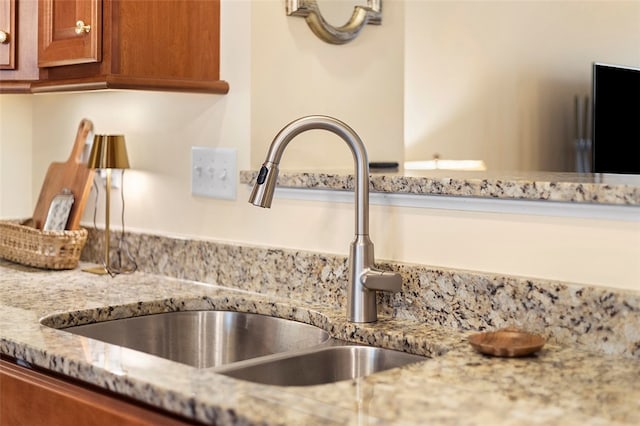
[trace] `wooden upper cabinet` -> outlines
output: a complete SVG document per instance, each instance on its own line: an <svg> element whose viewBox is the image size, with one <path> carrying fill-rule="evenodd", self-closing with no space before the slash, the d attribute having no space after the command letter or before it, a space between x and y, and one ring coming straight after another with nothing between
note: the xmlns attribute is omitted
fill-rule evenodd
<svg viewBox="0 0 640 426"><path fill-rule="evenodd" d="M32 85L33 92L111 88L183 91L214 93L228 93L228 84L220 79L219 71L220 41L220 0L40 0L39 20L39 61L43 74L40 81ZM82 32L77 23L80 19L91 27Z"/></svg>
<svg viewBox="0 0 640 426"><path fill-rule="evenodd" d="M34 30L37 20L37 2L30 0L0 0L0 93L18 93L29 92L31 82L39 78L39 70L37 66L37 35Z"/></svg>
<svg viewBox="0 0 640 426"><path fill-rule="evenodd" d="M102 4L101 0L39 0L39 38L38 61L39 67L46 67L97 62L101 61Z"/></svg>

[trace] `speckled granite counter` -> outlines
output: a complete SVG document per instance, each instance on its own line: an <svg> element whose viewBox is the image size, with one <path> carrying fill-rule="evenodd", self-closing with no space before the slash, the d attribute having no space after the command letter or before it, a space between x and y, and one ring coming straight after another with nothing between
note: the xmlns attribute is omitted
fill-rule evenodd
<svg viewBox="0 0 640 426"><path fill-rule="evenodd" d="M431 171L408 171L400 173L372 173L370 187L372 192L380 192L425 195L440 195L529 200L541 200L586 203L640 206L640 175L588 174L536 172L511 173L495 172L433 170ZM354 178L352 172L347 171L325 172L296 172L283 170L279 172L278 185L283 187L346 190L352 190L354 186ZM247 184L255 180L257 171L241 171L240 182Z"/></svg>
<svg viewBox="0 0 640 426"><path fill-rule="evenodd" d="M343 310L332 305L298 301L290 297L277 297L141 273L113 278L95 276L77 271L49 272L35 270L0 261L0 353L85 381L204 423L229 424L274 424L297 425L362 424L499 425L555 424L572 425L640 424L640 360L628 357L610 356L582 351L568 345L548 344L537 356L513 360L485 357L472 351L466 341L466 333L434 323L384 316L376 325L357 325L345 323ZM248 311L295 319L322 327L336 337L428 355L427 361L352 381L318 386L287 388L253 384L73 335L41 325L41 317L70 312L48 320L59 326L157 312L205 308Z"/></svg>

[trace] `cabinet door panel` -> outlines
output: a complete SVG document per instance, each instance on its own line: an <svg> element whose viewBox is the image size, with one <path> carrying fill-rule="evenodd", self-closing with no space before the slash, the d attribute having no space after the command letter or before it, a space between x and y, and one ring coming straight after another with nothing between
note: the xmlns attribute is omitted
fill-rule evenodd
<svg viewBox="0 0 640 426"><path fill-rule="evenodd" d="M15 23L16 9L16 5L15 0L0 0L0 30L2 32L0 40L0 69L15 69L15 63L16 27Z"/></svg>
<svg viewBox="0 0 640 426"><path fill-rule="evenodd" d="M218 80L219 36L219 4L217 0L201 1L167 0L156 2L141 0L133 0L117 3L119 25L118 29L119 49L113 53L117 61L117 72L123 75L162 78L205 80Z"/></svg>
<svg viewBox="0 0 640 426"><path fill-rule="evenodd" d="M37 30L37 10L38 2L33 0L0 0L0 30L7 34L5 43L0 43L0 93L29 93L32 81L38 80L40 73L37 63Z"/></svg>
<svg viewBox="0 0 640 426"><path fill-rule="evenodd" d="M101 61L102 5L102 0L39 0L39 43L38 66L45 67L97 62ZM76 23L80 20L87 26L86 30L78 33Z"/></svg>
<svg viewBox="0 0 640 426"><path fill-rule="evenodd" d="M171 426L185 426L189 423L140 406L117 399L59 379L0 360L0 426L57 426L80 425L153 426L158 425Z"/></svg>

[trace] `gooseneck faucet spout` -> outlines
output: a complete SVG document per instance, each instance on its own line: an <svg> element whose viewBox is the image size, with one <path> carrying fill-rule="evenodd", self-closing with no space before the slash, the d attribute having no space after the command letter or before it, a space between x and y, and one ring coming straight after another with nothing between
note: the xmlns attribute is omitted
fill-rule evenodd
<svg viewBox="0 0 640 426"><path fill-rule="evenodd" d="M347 319L352 322L372 322L377 321L376 291L399 292L403 283L399 274L374 268L374 248L369 236L369 167L366 149L360 137L347 125L341 121L327 116L306 116L291 122L278 133L271 144L267 157L259 172L249 200L254 205L267 208L271 206L278 174L278 167L285 149L289 142L299 134L311 129L321 129L329 131L337 135L348 144L354 159L356 184L355 191L355 238L351 244L349 262L349 284L347 294Z"/></svg>

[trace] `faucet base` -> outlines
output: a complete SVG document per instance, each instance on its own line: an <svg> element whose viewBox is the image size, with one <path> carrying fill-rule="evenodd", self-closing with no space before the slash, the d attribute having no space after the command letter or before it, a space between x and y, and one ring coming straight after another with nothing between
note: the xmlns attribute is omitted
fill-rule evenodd
<svg viewBox="0 0 640 426"><path fill-rule="evenodd" d="M364 323L377 321L376 291L366 288L363 283L363 278L368 272L373 265L374 255L374 246L368 235L356 235L355 240L351 243L350 250L350 264L349 277L350 281L347 293L347 317L350 322L355 322Z"/></svg>

